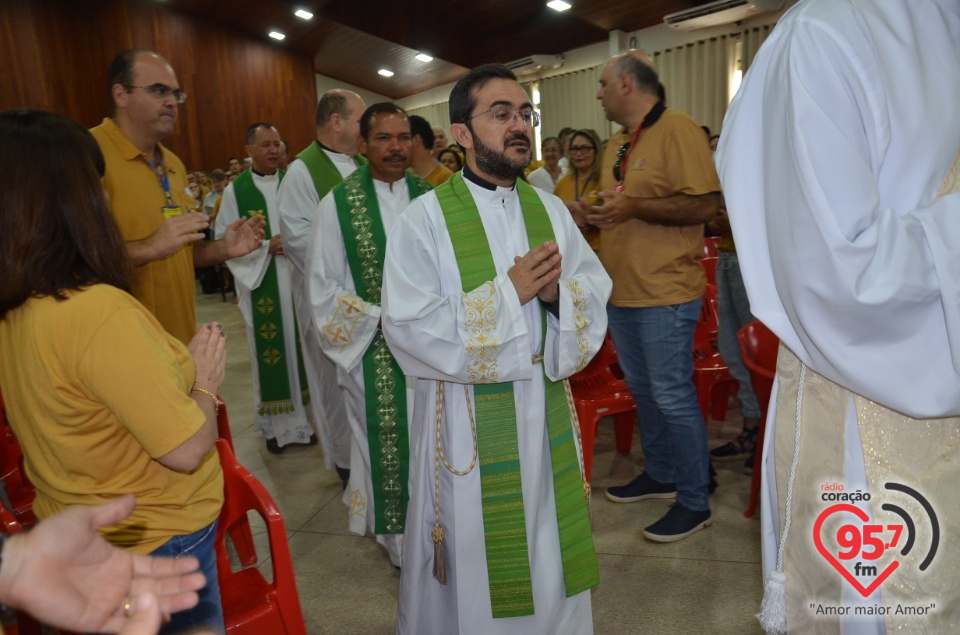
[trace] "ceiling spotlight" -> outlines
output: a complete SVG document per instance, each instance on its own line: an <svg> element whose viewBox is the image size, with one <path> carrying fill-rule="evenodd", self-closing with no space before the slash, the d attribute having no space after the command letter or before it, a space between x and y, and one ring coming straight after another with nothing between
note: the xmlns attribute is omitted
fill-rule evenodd
<svg viewBox="0 0 960 635"><path fill-rule="evenodd" d="M313 18L313 13L303 9L299 9L295 12L295 16L300 18L304 20L309 20Z"/></svg>
<svg viewBox="0 0 960 635"><path fill-rule="evenodd" d="M394 72L386 69L381 69L377 72L382 76L387 77L392 77L394 74Z"/></svg>
<svg viewBox="0 0 960 635"><path fill-rule="evenodd" d="M415 56L415 60L416 59L422 62L429 62L433 60L433 57L424 53L420 53Z"/></svg>
<svg viewBox="0 0 960 635"><path fill-rule="evenodd" d="M270 37L279 41L281 41L287 37L283 33L276 31L272 31L268 33L269 37Z"/></svg>
<svg viewBox="0 0 960 635"><path fill-rule="evenodd" d="M572 5L562 0L553 0L547 3L548 7L558 12L561 12L572 8Z"/></svg>

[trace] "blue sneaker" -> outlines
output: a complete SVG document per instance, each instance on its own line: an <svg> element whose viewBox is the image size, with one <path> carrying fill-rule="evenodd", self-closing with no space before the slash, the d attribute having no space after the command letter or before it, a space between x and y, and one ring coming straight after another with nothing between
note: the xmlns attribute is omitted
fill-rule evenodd
<svg viewBox="0 0 960 635"><path fill-rule="evenodd" d="M648 499L674 499L676 495L676 486L672 483L662 483L650 477L644 472L626 485L607 488L606 496L609 500L619 503L630 503Z"/></svg>
<svg viewBox="0 0 960 635"><path fill-rule="evenodd" d="M678 503L672 506L665 516L643 531L643 535L651 541L665 543L679 541L708 526L713 522L710 510L700 511L692 511Z"/></svg>

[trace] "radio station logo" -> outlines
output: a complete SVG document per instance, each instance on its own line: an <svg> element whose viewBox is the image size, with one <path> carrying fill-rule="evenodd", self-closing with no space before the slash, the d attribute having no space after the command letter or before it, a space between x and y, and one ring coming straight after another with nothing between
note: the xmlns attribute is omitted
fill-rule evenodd
<svg viewBox="0 0 960 635"><path fill-rule="evenodd" d="M822 500L835 503L822 510L813 526L813 539L818 552L856 591L866 598L885 582L903 563L905 558L916 549L926 549L925 556L919 565L919 571L926 571L934 560L939 545L940 529L937 515L928 500L913 488L899 483L889 482L884 484L884 499L892 502L884 502L879 508L899 517L900 522L891 524L870 524L868 514L854 504L861 501L871 501L875 510L876 503L868 492L844 493L842 484L834 483L821 485ZM824 530L824 524L836 526L833 516L844 512L855 515L862 523L844 523L836 531ZM914 519L904 508L897 504L903 496L915 500L926 514ZM923 528L929 527L929 544L917 544L918 527ZM889 552L896 554L891 558L883 558L886 563L881 569L880 559Z"/></svg>

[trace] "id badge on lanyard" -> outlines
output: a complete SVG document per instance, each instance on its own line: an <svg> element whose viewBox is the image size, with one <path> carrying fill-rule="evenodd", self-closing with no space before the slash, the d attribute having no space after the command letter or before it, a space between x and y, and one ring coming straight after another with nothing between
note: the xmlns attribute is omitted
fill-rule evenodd
<svg viewBox="0 0 960 635"><path fill-rule="evenodd" d="M174 204L173 198L170 189L168 174L162 159L158 152L157 157L157 164L153 164L148 159L148 163L154 171L164 191L167 204L161 207L161 211L164 219L169 219L187 213L186 208Z"/></svg>

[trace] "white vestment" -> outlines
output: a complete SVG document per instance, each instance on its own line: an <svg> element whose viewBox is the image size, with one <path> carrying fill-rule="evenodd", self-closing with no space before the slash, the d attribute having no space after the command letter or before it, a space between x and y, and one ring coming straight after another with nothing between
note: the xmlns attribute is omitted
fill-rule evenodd
<svg viewBox="0 0 960 635"><path fill-rule="evenodd" d="M383 289L384 333L404 373L418 378L414 415L411 421L411 496L408 510L397 632L405 635L462 634L584 635L593 632L590 592L566 598L561 560L545 410L543 369L551 380L565 378L582 368L600 347L607 327L606 305L613 285L559 198L537 191L547 210L563 258L558 318L548 314L543 366L532 359L541 349L542 330L539 300L533 300L522 306L507 271L530 248L516 188L486 189L465 179L479 211L497 272L497 278L464 295L457 262L435 192L428 193L414 201L389 235ZM437 385L444 381L444 403L441 438L445 459L453 470L467 471L476 452L467 405L478 376L515 382L521 479L535 615L493 619L485 550L479 464L465 476L457 476L439 464L440 506L448 580L444 587L433 578L434 544L431 535L435 521L435 462L437 455Z"/></svg>
<svg viewBox="0 0 960 635"><path fill-rule="evenodd" d="M314 432L312 423L317 415L316 400L303 407L297 359L295 312L291 287L290 264L283 255L269 255L269 236L259 248L243 257L231 259L226 263L233 275L241 312L246 328L251 357L253 389L255 405L254 425L269 439L274 437L281 447L291 443L307 443ZM280 305L282 312L286 364L294 412L274 415L258 414L262 401L251 292L259 287L271 261L275 262L279 287ZM251 172L254 183L263 196L268 208L264 211L273 234L278 233L277 194L279 175L261 176ZM222 238L226 228L240 217L235 190L231 182L224 191L217 222L216 239Z"/></svg>
<svg viewBox="0 0 960 635"><path fill-rule="evenodd" d="M312 398L319 401L317 428L319 439L324 451L326 467L331 470L335 465L344 468L350 468L350 431L336 374L336 368L321 352L308 305L305 299L305 266L307 245L320 200L327 192L319 192L305 163L301 160L294 160L289 166L279 191L279 228L284 244L284 252L291 265L291 283L298 320L302 335L304 361L309 371L308 376ZM323 149L343 178L349 175L357 168L353 157Z"/></svg>
<svg viewBox="0 0 960 635"><path fill-rule="evenodd" d="M350 478L342 500L349 506L349 529L358 534L375 533L374 501L367 427L364 374L362 360L364 354L378 332L381 312L380 306L362 301L357 294L345 247L334 197L332 191L321 201L306 257L307 283L307 296L315 328L324 354L336 365L338 381L344 397L346 413L352 431ZM409 191L405 178L391 184L373 179L384 230L387 234L410 201ZM377 535L377 541L387 548L392 562L399 567L401 535ZM413 405L413 386L408 382L406 415L408 419Z"/></svg>
<svg viewBox="0 0 960 635"><path fill-rule="evenodd" d="M756 56L725 119L717 159L752 313L777 334L789 352L781 352L781 365L768 419L763 463L762 516L764 573L776 567L778 543L786 516L784 502L791 462L799 367L789 350L816 375L807 374L799 469L818 462L817 454L836 452L840 473L796 478L787 555L810 547L812 519L824 505L818 487L838 479L848 492L869 490L873 501L858 505L876 521L882 502L892 500L875 481L874 473L923 491L941 518L941 540L937 559L925 573L908 561L865 600L845 582L841 598L826 597L825 585L799 583L806 576L823 574L842 580L816 551L805 561L787 567L788 626L804 632L884 633L884 618L845 618L829 624L811 619L807 607L826 600L836 605L893 603L936 601L941 622L886 623L913 632L956 632L958 587L949 563L960 546L955 499L959 420L919 421L960 415L960 198L947 175L960 147L960 4L954 0L813 0L798 4L785 15ZM889 448L876 436L882 419L901 421L883 432L898 432ZM808 416L831 398L836 418ZM916 458L917 449L935 434L938 438ZM775 431L791 427L787 440ZM928 544L916 547L922 559Z"/></svg>

